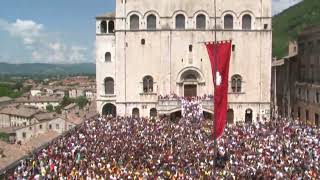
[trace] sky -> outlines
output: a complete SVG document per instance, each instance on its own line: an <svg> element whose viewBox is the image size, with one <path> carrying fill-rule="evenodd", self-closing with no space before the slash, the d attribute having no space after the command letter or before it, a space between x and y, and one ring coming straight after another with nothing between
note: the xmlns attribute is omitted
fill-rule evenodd
<svg viewBox="0 0 320 180"><path fill-rule="evenodd" d="M95 16L109 12L114 10L115 4L115 0L1 0L0 13L0 62L17 63L69 63L95 62ZM295 4L302 0L273 0L273 14L279 13L284 9Z"/></svg>

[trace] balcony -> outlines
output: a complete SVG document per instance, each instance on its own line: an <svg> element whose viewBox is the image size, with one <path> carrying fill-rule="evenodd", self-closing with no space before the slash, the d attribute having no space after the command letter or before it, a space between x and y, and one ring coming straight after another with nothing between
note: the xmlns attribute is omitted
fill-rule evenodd
<svg viewBox="0 0 320 180"><path fill-rule="evenodd" d="M181 105L181 100L175 99L162 99L158 100L158 110L159 114L170 114L177 111L180 111L181 109L182 103ZM213 100L203 100L202 103L203 110L210 113L213 113L213 106L214 108Z"/></svg>

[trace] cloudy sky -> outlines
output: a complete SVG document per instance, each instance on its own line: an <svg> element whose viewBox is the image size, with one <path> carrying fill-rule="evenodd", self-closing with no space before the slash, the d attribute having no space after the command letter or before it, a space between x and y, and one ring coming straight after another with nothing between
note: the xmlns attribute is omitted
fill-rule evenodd
<svg viewBox="0 0 320 180"><path fill-rule="evenodd" d="M1 0L0 13L0 62L19 63L31 63L35 62L52 63L69 63L94 62L95 21L94 17L105 12L114 10L114 0ZM273 14L278 13L290 6L302 0L273 0Z"/></svg>

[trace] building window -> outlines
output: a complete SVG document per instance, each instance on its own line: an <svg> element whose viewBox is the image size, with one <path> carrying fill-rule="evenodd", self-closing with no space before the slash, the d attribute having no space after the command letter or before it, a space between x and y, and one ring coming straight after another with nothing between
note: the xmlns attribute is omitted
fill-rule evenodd
<svg viewBox="0 0 320 180"><path fill-rule="evenodd" d="M107 33L107 25L106 21L102 21L100 24L100 27L101 33Z"/></svg>
<svg viewBox="0 0 320 180"><path fill-rule="evenodd" d="M114 82L113 78L109 77L105 79L105 94L114 94Z"/></svg>
<svg viewBox="0 0 320 180"><path fill-rule="evenodd" d="M42 125L39 125L39 129L42 129Z"/></svg>
<svg viewBox="0 0 320 180"><path fill-rule="evenodd" d="M149 93L153 92L153 78L150 76L145 76L143 79L143 92L145 93Z"/></svg>
<svg viewBox="0 0 320 180"><path fill-rule="evenodd" d="M250 15L247 14L243 16L242 19L242 29L247 30L251 30L252 26L251 28L252 24L252 19Z"/></svg>
<svg viewBox="0 0 320 180"><path fill-rule="evenodd" d="M56 124L56 129L59 129L59 124Z"/></svg>
<svg viewBox="0 0 320 180"><path fill-rule="evenodd" d="M105 55L105 62L111 62L111 53L110 52L106 52Z"/></svg>
<svg viewBox="0 0 320 180"><path fill-rule="evenodd" d="M193 46L191 45L189 45L189 52L192 52L193 48Z"/></svg>
<svg viewBox="0 0 320 180"><path fill-rule="evenodd" d="M310 111L306 110L306 122L309 121L309 112Z"/></svg>
<svg viewBox="0 0 320 180"><path fill-rule="evenodd" d="M26 138L26 133L24 131L22 134L23 139L24 138Z"/></svg>
<svg viewBox="0 0 320 180"><path fill-rule="evenodd" d="M49 125L49 129L52 129L52 125L50 123Z"/></svg>
<svg viewBox="0 0 320 180"><path fill-rule="evenodd" d="M176 29L185 29L185 16L182 14L178 14L176 17Z"/></svg>
<svg viewBox="0 0 320 180"><path fill-rule="evenodd" d="M316 92L316 103L320 103L320 92Z"/></svg>
<svg viewBox="0 0 320 180"><path fill-rule="evenodd" d="M135 118L139 118L140 116L139 109L138 108L134 108L132 111L132 116Z"/></svg>
<svg viewBox="0 0 320 180"><path fill-rule="evenodd" d="M229 14L228 14L224 16L224 29L233 29L233 16Z"/></svg>
<svg viewBox="0 0 320 180"><path fill-rule="evenodd" d="M155 15L152 14L148 16L147 19L147 29L150 30L155 30L156 29L157 19Z"/></svg>
<svg viewBox="0 0 320 180"><path fill-rule="evenodd" d="M239 75L236 75L232 76L231 80L231 84L232 92L235 93L241 93L242 87L242 77Z"/></svg>
<svg viewBox="0 0 320 180"><path fill-rule="evenodd" d="M264 29L267 30L268 28L268 24L264 24Z"/></svg>
<svg viewBox="0 0 320 180"><path fill-rule="evenodd" d="M202 14L199 14L196 18L196 29L205 29L206 27L206 16Z"/></svg>
<svg viewBox="0 0 320 180"><path fill-rule="evenodd" d="M131 15L130 18L130 30L138 30L139 28L139 16L137 15Z"/></svg>
<svg viewBox="0 0 320 180"><path fill-rule="evenodd" d="M141 39L141 45L145 45L145 39Z"/></svg>
<svg viewBox="0 0 320 180"><path fill-rule="evenodd" d="M232 52L234 52L236 48L236 45L232 45Z"/></svg>
<svg viewBox="0 0 320 180"><path fill-rule="evenodd" d="M108 33L114 33L115 26L114 21L109 21L108 24Z"/></svg>
<svg viewBox="0 0 320 180"><path fill-rule="evenodd" d="M157 109L156 108L152 108L151 110L150 108L150 117L153 118L157 117Z"/></svg>

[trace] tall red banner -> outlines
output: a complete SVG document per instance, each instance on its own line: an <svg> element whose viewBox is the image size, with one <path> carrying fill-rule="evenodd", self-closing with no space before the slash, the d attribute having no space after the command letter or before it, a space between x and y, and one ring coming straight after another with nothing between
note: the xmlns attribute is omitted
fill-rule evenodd
<svg viewBox="0 0 320 180"><path fill-rule="evenodd" d="M228 92L228 86L229 66L231 54L231 48L232 44L231 40L226 42L208 43L206 45L211 64L212 74L215 87L214 92L214 127L213 134L215 131L214 137L217 139L222 136L226 123L227 114Z"/></svg>

